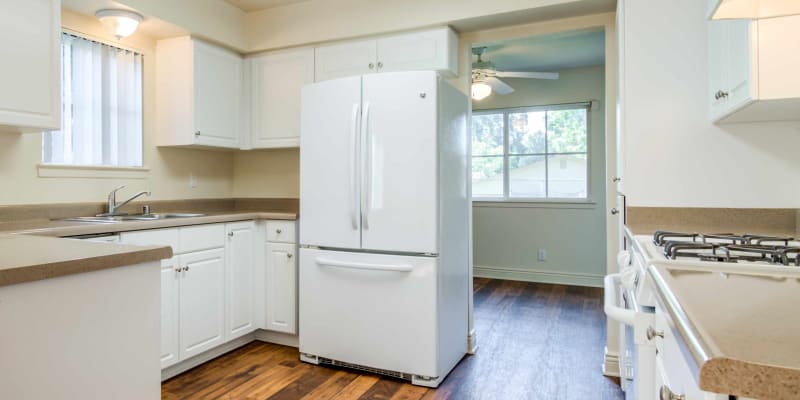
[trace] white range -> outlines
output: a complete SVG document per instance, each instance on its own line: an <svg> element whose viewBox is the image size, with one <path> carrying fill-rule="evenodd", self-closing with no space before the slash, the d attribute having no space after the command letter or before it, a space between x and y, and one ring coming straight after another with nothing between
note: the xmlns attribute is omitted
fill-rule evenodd
<svg viewBox="0 0 800 400"><path fill-rule="evenodd" d="M302 91L300 215L299 344L302 361L337 365L395 376L418 385L437 387L467 351L469 274L468 260L469 204L467 189L467 132L468 98L433 72L400 72L365 75L325 81L305 86Z"/></svg>

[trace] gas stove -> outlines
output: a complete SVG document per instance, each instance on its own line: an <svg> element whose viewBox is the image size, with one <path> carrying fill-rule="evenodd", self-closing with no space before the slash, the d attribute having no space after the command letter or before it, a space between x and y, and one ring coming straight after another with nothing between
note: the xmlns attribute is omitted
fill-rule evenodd
<svg viewBox="0 0 800 400"><path fill-rule="evenodd" d="M718 233L712 234L658 231L653 235L651 243L656 247L655 252L660 252L663 258L667 260L693 260L729 263L752 263L785 266L800 266L800 242L791 237L748 234Z"/></svg>

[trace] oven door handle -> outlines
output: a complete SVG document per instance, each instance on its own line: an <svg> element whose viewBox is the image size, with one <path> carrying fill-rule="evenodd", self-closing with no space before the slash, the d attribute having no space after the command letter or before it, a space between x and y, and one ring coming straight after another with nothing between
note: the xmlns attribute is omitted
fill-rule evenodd
<svg viewBox="0 0 800 400"><path fill-rule="evenodd" d="M608 274L604 279L604 310L606 315L610 318L624 324L633 326L636 314L634 310L627 309L618 305L618 299L620 298L618 291L621 281L621 273Z"/></svg>

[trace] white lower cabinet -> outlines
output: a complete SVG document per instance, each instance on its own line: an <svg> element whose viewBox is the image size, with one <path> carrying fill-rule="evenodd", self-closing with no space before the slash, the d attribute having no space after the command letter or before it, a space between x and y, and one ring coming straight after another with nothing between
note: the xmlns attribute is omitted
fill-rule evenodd
<svg viewBox="0 0 800 400"><path fill-rule="evenodd" d="M179 327L180 359L184 360L224 343L225 323L225 290L224 286L225 272L225 248L219 248L184 254L180 256L179 316Z"/></svg>
<svg viewBox="0 0 800 400"><path fill-rule="evenodd" d="M292 334L297 333L297 264L296 243L285 243L267 242L265 248L265 266L266 270L265 279L266 286L265 290L266 320L265 329L275 331Z"/></svg>
<svg viewBox="0 0 800 400"><path fill-rule="evenodd" d="M255 286L254 277L255 225L253 221L226 224L227 241L225 250L226 256L226 274L225 278L226 286L226 340L231 340L249 333L256 329L254 320Z"/></svg>
<svg viewBox="0 0 800 400"><path fill-rule="evenodd" d="M161 309L160 313L161 339L161 368L165 368L171 366L179 361L179 352L178 323L179 325L178 317L179 313L178 306L178 293L179 257L177 256L162 261L161 278Z"/></svg>

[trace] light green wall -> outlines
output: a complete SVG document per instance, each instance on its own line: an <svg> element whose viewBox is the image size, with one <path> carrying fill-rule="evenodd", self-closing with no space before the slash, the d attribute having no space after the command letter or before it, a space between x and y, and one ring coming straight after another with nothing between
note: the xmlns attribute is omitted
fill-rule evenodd
<svg viewBox="0 0 800 400"><path fill-rule="evenodd" d="M502 97L495 94L479 102L473 102L473 110L581 102L592 100L597 102L590 112L590 175L589 180L591 204L495 203L473 203L474 275L522 280L600 286L606 271L605 182L605 112L604 67L600 65L560 71L561 75L559 80L505 79L516 91ZM541 262L536 257L539 248L546 250L548 260Z"/></svg>

